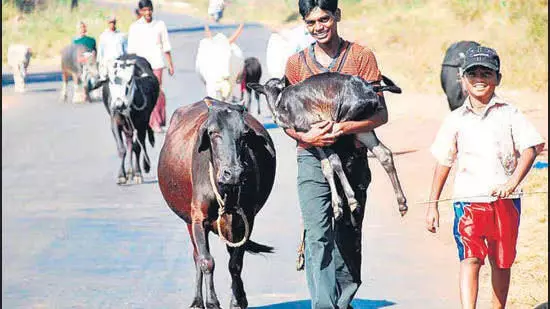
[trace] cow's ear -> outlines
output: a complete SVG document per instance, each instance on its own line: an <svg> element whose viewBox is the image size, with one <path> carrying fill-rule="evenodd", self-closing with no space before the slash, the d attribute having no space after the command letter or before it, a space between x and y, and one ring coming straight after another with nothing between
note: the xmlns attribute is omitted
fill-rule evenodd
<svg viewBox="0 0 550 309"><path fill-rule="evenodd" d="M262 85L258 83L247 83L247 87L257 92L265 95L265 87Z"/></svg>
<svg viewBox="0 0 550 309"><path fill-rule="evenodd" d="M201 152L210 148L210 139L209 137L207 128L205 126L200 129L198 139L198 143L199 147L198 148L198 152Z"/></svg>
<svg viewBox="0 0 550 309"><path fill-rule="evenodd" d="M277 156L276 155L275 150L272 144L268 139L269 138L263 135L264 134L259 134L253 129L248 126L246 128L246 142L253 147L262 147L273 157Z"/></svg>

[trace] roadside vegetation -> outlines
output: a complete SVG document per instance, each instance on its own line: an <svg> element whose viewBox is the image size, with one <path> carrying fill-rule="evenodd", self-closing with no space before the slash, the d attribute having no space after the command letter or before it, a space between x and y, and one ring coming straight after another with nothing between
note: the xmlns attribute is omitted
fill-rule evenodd
<svg viewBox="0 0 550 309"><path fill-rule="evenodd" d="M76 23L80 20L86 21L88 28L88 34L97 39L106 26L105 18L109 15L115 14L118 20L117 25L122 32L126 32L134 17L133 12L128 9L123 9L112 11L94 5L88 0L80 0L78 8L71 12L69 0L63 1L50 1L29 13L21 13L16 7L13 1L2 1L2 64L5 65L7 60L7 51L9 44L16 43L26 44L32 48L33 54L30 65L54 65L59 63L60 52L63 47L71 43L72 39L77 33Z"/></svg>

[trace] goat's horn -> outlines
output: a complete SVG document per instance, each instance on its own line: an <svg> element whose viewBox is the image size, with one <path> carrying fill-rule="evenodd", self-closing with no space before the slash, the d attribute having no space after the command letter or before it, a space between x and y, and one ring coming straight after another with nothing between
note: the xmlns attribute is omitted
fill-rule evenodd
<svg viewBox="0 0 550 309"><path fill-rule="evenodd" d="M229 43L231 44L235 42L236 40L240 35L241 34L244 27L244 23L240 23L239 26L229 39Z"/></svg>

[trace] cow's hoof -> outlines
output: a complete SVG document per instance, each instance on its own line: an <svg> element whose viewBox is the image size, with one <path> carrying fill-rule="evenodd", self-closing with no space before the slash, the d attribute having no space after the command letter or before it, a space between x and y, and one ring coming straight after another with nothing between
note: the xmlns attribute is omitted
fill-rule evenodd
<svg viewBox="0 0 550 309"><path fill-rule="evenodd" d="M200 298L195 298L189 308L194 309L204 309L204 304L202 299Z"/></svg>
<svg viewBox="0 0 550 309"><path fill-rule="evenodd" d="M118 178L117 183L118 185L125 184L126 184L127 180L127 178L122 176L121 176L119 177Z"/></svg>
<svg viewBox="0 0 550 309"><path fill-rule="evenodd" d="M133 179L134 179L134 183L137 184L141 184L143 181L143 177L140 175L135 175Z"/></svg>
<svg viewBox="0 0 550 309"><path fill-rule="evenodd" d="M246 298L247 297L242 297L239 299L235 299L232 295L232 298L230 302L230 308L233 309L244 309L248 307L248 302Z"/></svg>
<svg viewBox="0 0 550 309"><path fill-rule="evenodd" d="M206 303L206 308L209 309L221 309L221 307L218 301L217 301L210 303Z"/></svg>

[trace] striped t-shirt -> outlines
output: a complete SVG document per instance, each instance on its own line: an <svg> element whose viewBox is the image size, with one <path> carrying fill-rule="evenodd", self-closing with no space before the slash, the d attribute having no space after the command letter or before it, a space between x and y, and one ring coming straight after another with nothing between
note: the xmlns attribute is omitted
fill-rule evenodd
<svg viewBox="0 0 550 309"><path fill-rule="evenodd" d="M375 56L371 50L356 43L352 43L347 41L343 41L342 49L336 60L334 66L328 71L358 76L368 81L381 81L381 73L378 67ZM285 75L290 84L295 84L306 79L310 76L326 72L325 68L313 58L310 51L310 46L302 51L291 56L288 60L286 66Z"/></svg>

